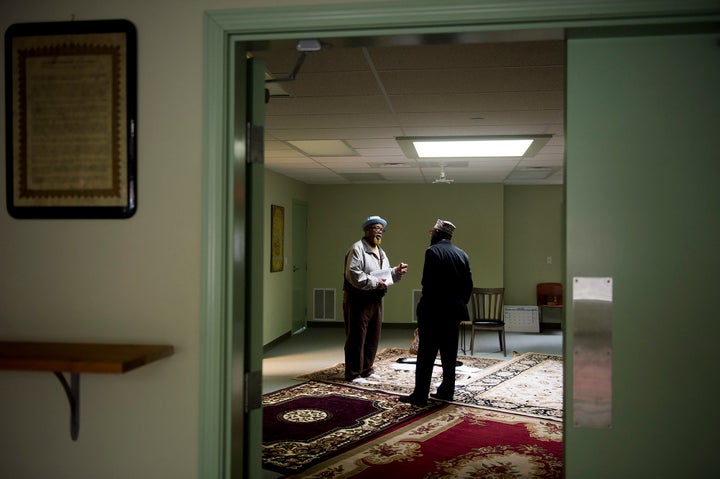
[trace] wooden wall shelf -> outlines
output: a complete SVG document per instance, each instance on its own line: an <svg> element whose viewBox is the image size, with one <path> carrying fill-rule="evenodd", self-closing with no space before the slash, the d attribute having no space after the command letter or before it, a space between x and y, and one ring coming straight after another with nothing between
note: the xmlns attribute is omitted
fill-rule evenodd
<svg viewBox="0 0 720 479"><path fill-rule="evenodd" d="M61 383L67 395L71 411L71 438L77 440L79 429L80 373L98 373L121 374L174 354L174 348L170 345L147 345L125 344L30 342L8 342L0 341L0 370L31 371L46 371L53 372ZM70 373L70 382L69 384L63 373Z"/></svg>

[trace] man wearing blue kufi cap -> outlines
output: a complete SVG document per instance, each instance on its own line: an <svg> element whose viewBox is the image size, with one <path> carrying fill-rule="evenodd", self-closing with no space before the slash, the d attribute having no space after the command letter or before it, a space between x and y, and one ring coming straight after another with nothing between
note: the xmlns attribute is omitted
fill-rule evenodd
<svg viewBox="0 0 720 479"><path fill-rule="evenodd" d="M381 378L374 373L373 366L380 338L382 318L382 299L389 285L400 280L407 271L408 264L403 263L391 268L389 259L380 246L388 222L379 216L374 215L366 218L362 224L363 238L353 244L345 257L343 296L343 311L346 331L345 354L345 379L357 383L364 384Z"/></svg>
<svg viewBox="0 0 720 479"><path fill-rule="evenodd" d="M370 216L363 222L362 226L362 230L365 231L368 226L372 226L377 224L381 225L384 230L387 226L387 222L382 217L378 216Z"/></svg>

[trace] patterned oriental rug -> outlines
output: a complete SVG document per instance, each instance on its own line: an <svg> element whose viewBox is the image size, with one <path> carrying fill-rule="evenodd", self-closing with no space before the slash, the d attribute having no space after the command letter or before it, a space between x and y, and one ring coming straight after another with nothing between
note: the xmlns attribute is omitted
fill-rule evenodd
<svg viewBox="0 0 720 479"><path fill-rule="evenodd" d="M419 420L388 433L379 438L315 466L294 478L338 479L345 478L361 479L390 478L507 478L561 478L563 474L562 455L562 423L457 405L450 405Z"/></svg>
<svg viewBox="0 0 720 479"><path fill-rule="evenodd" d="M486 370L484 374L471 383L456 389L455 401L464 404L506 412L562 422L563 418L563 356L534 353L526 353Z"/></svg>
<svg viewBox="0 0 720 479"><path fill-rule="evenodd" d="M394 348L387 348L378 352L374 366L375 373L383 377L382 381L372 381L368 384L356 386L367 389L378 390L403 395L409 394L414 390L416 356L409 354L408 349ZM459 366L456 366L456 385L468 384L479 377L486 368L505 362L501 360L467 356L458 356ZM344 378L344 363L340 363L332 367L298 377L299 380L310 380L345 384L349 384ZM433 372L433 384L441 382L442 370L439 358L437 358Z"/></svg>
<svg viewBox="0 0 720 479"><path fill-rule="evenodd" d="M398 396L378 391L368 391L344 385L313 382L308 382L263 395L263 435L262 458L264 468L285 474L297 473L344 450L358 445L443 406L438 403L430 403L426 408L416 408L398 401Z"/></svg>
<svg viewBox="0 0 720 479"><path fill-rule="evenodd" d="M529 352L505 361L471 356L458 356L458 361L463 365L456 367L456 385L454 403L559 421L563 419L563 365L562 356ZM402 395L410 394L414 388L415 356L410 355L407 349L387 348L378 353L375 364L375 371L383 379L356 387ZM340 363L332 367L301 376L296 379L342 384L349 384L344 378L344 364ZM438 358L433 374L433 387L441 382L442 369Z"/></svg>

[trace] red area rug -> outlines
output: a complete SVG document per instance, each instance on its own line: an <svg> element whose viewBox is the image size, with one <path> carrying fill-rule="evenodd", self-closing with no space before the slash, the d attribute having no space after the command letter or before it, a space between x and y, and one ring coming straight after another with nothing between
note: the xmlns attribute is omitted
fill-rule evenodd
<svg viewBox="0 0 720 479"><path fill-rule="evenodd" d="M372 441L311 468L302 474L288 477L335 479L352 477L356 479L394 478L422 478L426 479L443 478L562 478L562 423L555 421L463 406L452 405L432 413L423 419L394 430Z"/></svg>
<svg viewBox="0 0 720 479"><path fill-rule="evenodd" d="M263 395L263 442L262 451L264 468L286 474L299 472L350 448L354 447L441 407L438 403L430 403L426 408L417 408L398 402L398 396L378 391L369 391L348 386L311 381Z"/></svg>

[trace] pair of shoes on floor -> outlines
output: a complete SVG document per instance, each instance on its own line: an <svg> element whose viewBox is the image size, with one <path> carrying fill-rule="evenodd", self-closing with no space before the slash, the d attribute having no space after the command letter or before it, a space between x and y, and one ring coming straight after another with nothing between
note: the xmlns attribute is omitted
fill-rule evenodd
<svg viewBox="0 0 720 479"><path fill-rule="evenodd" d="M356 384L376 384L375 382L370 380L379 380L382 378L378 375L376 374L372 374L366 377L358 377L351 380L351 382L355 383Z"/></svg>
<svg viewBox="0 0 720 479"><path fill-rule="evenodd" d="M453 396L451 395L447 395L436 393L431 393L430 396L433 399L445 401L453 401Z"/></svg>
<svg viewBox="0 0 720 479"><path fill-rule="evenodd" d="M413 406L419 407L423 407L427 405L427 399L418 398L418 397L411 395L407 395L409 396L401 396L399 399L400 402L411 404Z"/></svg>

